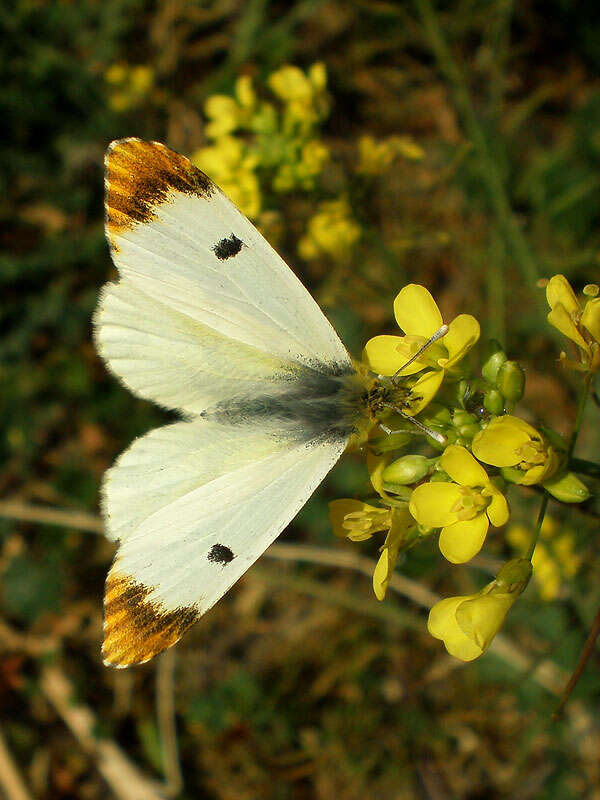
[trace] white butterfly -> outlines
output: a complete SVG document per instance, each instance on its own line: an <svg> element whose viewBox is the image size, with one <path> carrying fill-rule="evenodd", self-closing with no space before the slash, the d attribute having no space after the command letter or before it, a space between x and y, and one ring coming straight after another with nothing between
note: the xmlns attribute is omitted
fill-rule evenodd
<svg viewBox="0 0 600 800"><path fill-rule="evenodd" d="M111 143L106 156L106 233L121 280L103 288L94 319L96 346L110 368L135 394L182 413L184 420L152 431L134 442L105 475L102 503L106 533L120 544L106 583L103 656L106 664L121 667L144 662L171 645L238 580L290 522L349 445L363 442L391 399L402 405L402 393L395 381L376 376L354 362L309 293L268 243L217 187L187 159L161 144L130 138Z"/></svg>

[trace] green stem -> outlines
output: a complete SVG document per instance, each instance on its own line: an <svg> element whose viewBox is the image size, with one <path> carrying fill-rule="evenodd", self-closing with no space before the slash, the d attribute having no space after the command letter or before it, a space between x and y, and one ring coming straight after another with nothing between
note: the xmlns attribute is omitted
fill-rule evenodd
<svg viewBox="0 0 600 800"><path fill-rule="evenodd" d="M571 457L566 467L571 471L575 472L595 478L600 479L600 464L582 459Z"/></svg>
<svg viewBox="0 0 600 800"><path fill-rule="evenodd" d="M477 117L465 79L460 68L452 56L436 14L430 0L415 0L415 5L423 26L424 30L441 72L452 88L456 105L461 116L467 133L474 145L480 160L481 176L486 186L490 204L494 212L503 235L524 276L531 287L535 287L540 274L538 266L527 241L513 213L497 162L492 153L485 133Z"/></svg>
<svg viewBox="0 0 600 800"><path fill-rule="evenodd" d="M593 373L588 372L585 377L583 385L579 397L575 421L574 427L570 438L566 456L566 462L569 463L573 453L579 433L583 418L586 403L592 381Z"/></svg>
<svg viewBox="0 0 600 800"><path fill-rule="evenodd" d="M545 491L544 493L538 514L535 531L527 553L525 558L531 561L534 552L539 538L549 499L549 494Z"/></svg>

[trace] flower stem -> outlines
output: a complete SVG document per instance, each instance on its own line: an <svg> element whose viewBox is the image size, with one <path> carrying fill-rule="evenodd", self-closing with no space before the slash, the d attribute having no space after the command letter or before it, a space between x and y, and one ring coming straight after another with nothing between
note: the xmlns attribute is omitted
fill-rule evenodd
<svg viewBox="0 0 600 800"><path fill-rule="evenodd" d="M538 541L541 529L547 508L550 495L545 490L544 493L538 514L535 531L527 553L525 558L531 561Z"/></svg>
<svg viewBox="0 0 600 800"><path fill-rule="evenodd" d="M569 470L584 475L595 478L600 479L600 464L590 461L582 459L571 457L567 466Z"/></svg>
<svg viewBox="0 0 600 800"><path fill-rule="evenodd" d="M585 377L579 397L574 427L569 441L566 458L567 465L572 457L583 418L585 407L589 392L593 375L593 372L588 372Z"/></svg>

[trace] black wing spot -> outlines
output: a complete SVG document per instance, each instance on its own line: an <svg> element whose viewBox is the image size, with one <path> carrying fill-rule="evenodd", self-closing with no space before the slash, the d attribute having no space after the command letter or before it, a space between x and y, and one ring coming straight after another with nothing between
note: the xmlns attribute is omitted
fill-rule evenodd
<svg viewBox="0 0 600 800"><path fill-rule="evenodd" d="M214 544L208 554L208 560L214 563L223 564L228 564L234 559L234 555L230 548L221 544Z"/></svg>
<svg viewBox="0 0 600 800"><path fill-rule="evenodd" d="M230 237L224 238L215 245L212 249L218 259L223 261L238 254L244 244L233 232Z"/></svg>

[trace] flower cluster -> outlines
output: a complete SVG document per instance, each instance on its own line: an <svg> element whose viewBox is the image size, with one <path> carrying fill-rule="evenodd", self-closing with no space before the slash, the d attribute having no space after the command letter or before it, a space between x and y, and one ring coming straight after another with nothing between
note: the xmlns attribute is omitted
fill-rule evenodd
<svg viewBox="0 0 600 800"><path fill-rule="evenodd" d="M396 160L419 161L426 156L421 147L408 136L393 136L377 140L373 136L364 135L345 149L347 156L335 160L330 148L322 138L322 128L329 116L331 104L327 89L327 76L324 64L316 62L305 71L294 65L285 65L269 75L261 85L246 73L237 79L232 94L210 95L204 103L206 145L192 153L191 160L212 178L247 216L256 221L263 232L272 240L278 229L276 219L277 195L310 193L315 207L298 242L298 254L307 261L322 259L336 263L348 262L363 233L349 199L363 196L366 185L385 173Z"/></svg>
<svg viewBox="0 0 600 800"><path fill-rule="evenodd" d="M317 62L305 72L295 66L284 66L269 76L267 83L273 100L264 100L258 95L250 75L238 77L233 96L221 94L210 96L203 107L208 121L204 129L209 144L196 151L192 157L193 162L213 178L247 216L257 220L263 206L262 188L280 193L290 192L297 189L310 190L330 158L329 148L318 138L319 127L329 114L329 102L326 90L326 72L323 64Z"/></svg>
<svg viewBox="0 0 600 800"><path fill-rule="evenodd" d="M318 210L309 220L306 234L298 242L298 253L306 260L312 260L325 256L340 262L347 260L352 249L359 239L361 234L361 228L353 218L349 204L345 199L330 201L325 201L319 204Z"/></svg>
<svg viewBox="0 0 600 800"><path fill-rule="evenodd" d="M104 73L104 78L109 90L108 102L110 107L117 112L123 112L136 107L142 103L154 85L154 70L148 65L130 65L120 62L111 65Z"/></svg>
<svg viewBox="0 0 600 800"><path fill-rule="evenodd" d="M538 486L564 503L580 502L589 498L589 490L569 468L570 449L560 436L547 428L537 428L513 412L525 390L524 372L517 362L509 360L497 342L488 342L479 373L475 371L467 357L480 338L480 325L472 315L462 313L445 326L438 306L426 287L412 284L402 289L394 301L394 315L403 335L382 335L367 341L362 358L376 385L383 387L398 403L376 415L367 445L367 464L376 500L336 500L331 505L331 520L335 533L356 542L384 535L372 581L377 599L383 599L399 556L427 537L437 533L440 553L452 564L465 564L480 552L490 529L503 528L511 517L506 495L511 485ZM449 653L467 662L485 653L515 601L524 590L534 570L546 597L555 596L561 575L573 575L579 564L572 548L572 535L560 534L535 546L537 533L512 524L507 540L529 554L506 563L492 582L474 594L443 599L431 608L428 626L430 633L443 641ZM549 320L577 344L581 354L577 369L597 370L600 312L597 287L585 287L590 298L582 309L564 277L556 276L548 282ZM400 452L416 439L408 433L412 418L420 427L432 452ZM553 571L559 561L563 572Z"/></svg>

